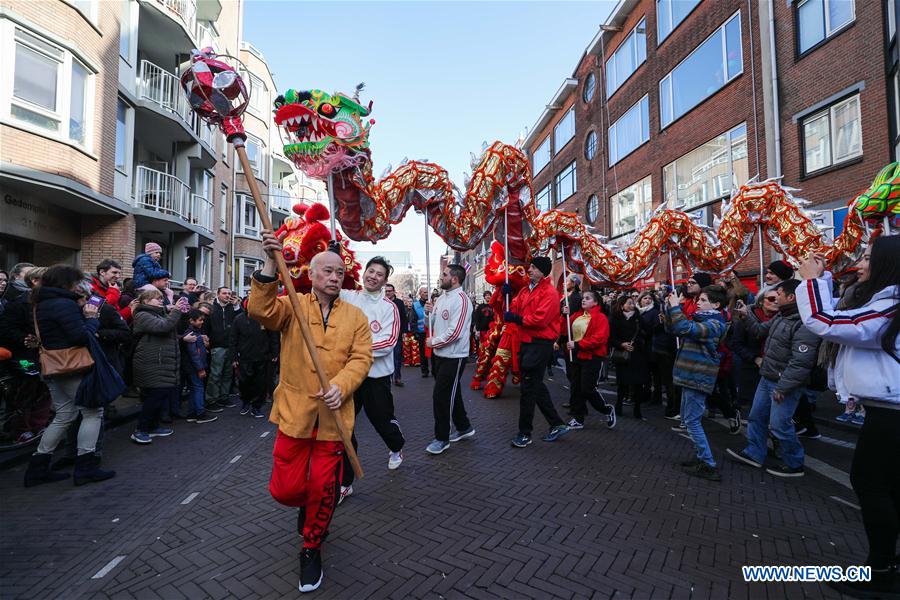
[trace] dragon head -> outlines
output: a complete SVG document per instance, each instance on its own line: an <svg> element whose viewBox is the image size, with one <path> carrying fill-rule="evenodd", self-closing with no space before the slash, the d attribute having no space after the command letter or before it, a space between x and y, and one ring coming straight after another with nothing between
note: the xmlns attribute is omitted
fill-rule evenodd
<svg viewBox="0 0 900 600"><path fill-rule="evenodd" d="M366 107L359 104L358 97L354 98L338 93L332 95L317 89L301 91L290 89L274 101L275 122L282 134L285 156L310 177L323 178L334 172L354 165L365 159L365 154L369 146L369 130L374 120L363 121L371 112L372 102ZM357 94L362 88L358 85Z"/></svg>
<svg viewBox="0 0 900 600"><path fill-rule="evenodd" d="M875 221L885 218L894 219L900 217L900 161L888 165L881 170L869 188L858 196L854 202L854 206L864 220Z"/></svg>

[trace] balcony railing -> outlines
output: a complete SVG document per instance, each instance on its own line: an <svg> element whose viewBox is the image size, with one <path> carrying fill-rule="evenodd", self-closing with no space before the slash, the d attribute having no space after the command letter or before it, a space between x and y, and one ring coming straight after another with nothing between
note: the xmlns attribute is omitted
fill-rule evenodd
<svg viewBox="0 0 900 600"><path fill-rule="evenodd" d="M164 214L176 216L184 220L189 221L191 194L190 188L183 182L175 176L143 166L138 166L135 179L135 206Z"/></svg>
<svg viewBox="0 0 900 600"><path fill-rule="evenodd" d="M213 206L211 201L200 195L192 193L189 218L190 222L209 232L212 232L212 224Z"/></svg>
<svg viewBox="0 0 900 600"><path fill-rule="evenodd" d="M216 135L218 131L200 120L195 113L191 113L194 121L194 131L199 134L201 141L205 143L215 152L216 148Z"/></svg>
<svg viewBox="0 0 900 600"><path fill-rule="evenodd" d="M157 0L157 2L165 8L168 13L183 24L187 31L196 36L197 32L197 26L196 15L197 13L196 0Z"/></svg>
<svg viewBox="0 0 900 600"><path fill-rule="evenodd" d="M147 60L142 60L141 65L139 83L139 93L141 97L157 105L164 110L171 113L179 118L186 124L193 129L193 114L181 89L178 77Z"/></svg>
<svg viewBox="0 0 900 600"><path fill-rule="evenodd" d="M278 210L289 214L295 201L291 194L287 191L277 186L273 185L269 188L270 196L270 208L274 210Z"/></svg>

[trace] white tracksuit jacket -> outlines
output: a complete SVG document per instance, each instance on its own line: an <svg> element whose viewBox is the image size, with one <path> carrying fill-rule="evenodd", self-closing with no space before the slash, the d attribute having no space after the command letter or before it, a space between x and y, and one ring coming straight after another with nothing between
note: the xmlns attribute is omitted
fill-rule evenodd
<svg viewBox="0 0 900 600"><path fill-rule="evenodd" d="M376 294L369 293L364 290L341 290L340 295L341 300L353 305L363 311L369 321L372 338L372 346L373 362L368 377L377 378L392 375L394 370L393 350L399 339L400 333L400 320L396 305L385 297L383 291Z"/></svg>
<svg viewBox="0 0 900 600"><path fill-rule="evenodd" d="M832 273L826 272L822 278L803 281L796 291L797 304L803 324L816 335L840 345L833 372L835 385L839 394L865 400L865 404L900 410L900 363L881 347L882 333L897 311L900 300L900 286L891 286L878 291L866 305L855 309L833 309L837 302L832 296ZM893 352L900 358L900 336L898 336Z"/></svg>
<svg viewBox="0 0 900 600"><path fill-rule="evenodd" d="M473 312L471 302L461 287L446 292L437 298L434 304L431 319L433 323L432 346L434 355L445 358L465 358L469 356L470 348L471 321Z"/></svg>

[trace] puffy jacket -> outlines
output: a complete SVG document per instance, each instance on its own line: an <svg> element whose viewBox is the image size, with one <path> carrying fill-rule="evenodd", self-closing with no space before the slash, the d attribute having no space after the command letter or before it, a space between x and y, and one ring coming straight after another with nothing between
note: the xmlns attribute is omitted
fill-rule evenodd
<svg viewBox="0 0 900 600"><path fill-rule="evenodd" d="M835 383L839 392L845 391L849 396L865 399L866 405L879 405L890 408L900 409L900 347L900 335L894 343L894 358L881 347L881 340L884 329L900 308L900 286L890 286L875 293L866 305L854 309L834 310L835 301L832 296L831 274L826 272L822 278L804 281L797 289L797 301L799 314L804 324L814 334L841 345L834 366Z"/></svg>
<svg viewBox="0 0 900 600"><path fill-rule="evenodd" d="M766 336L763 360L760 370L760 375L768 380L777 382L776 391L785 394L803 387L807 385L810 373L817 361L818 349L821 339L804 326L796 304L790 304L779 308L779 313L771 320L761 324L753 312L749 313L747 325L750 332L757 337Z"/></svg>
<svg viewBox="0 0 900 600"><path fill-rule="evenodd" d="M202 339L203 334L202 330L189 326L183 333L179 333L179 337L184 345L184 352L182 355L182 367L185 372L189 374L195 374L208 369L208 351ZM196 339L194 342L188 342L182 338L189 334L195 335Z"/></svg>
<svg viewBox="0 0 900 600"><path fill-rule="evenodd" d="M689 321L680 307L673 307L667 313L668 327L673 334L683 339L681 347L678 351L673 370L673 383L708 394L713 391L718 375L720 363L719 346L726 332L727 325L724 316L718 311L695 312Z"/></svg>
<svg viewBox="0 0 900 600"><path fill-rule="evenodd" d="M95 334L99 324L98 319L85 319L77 302L78 294L64 289L43 286L35 289L37 305L36 310L37 322L42 346L46 349L61 349L84 346L88 346L88 336Z"/></svg>
<svg viewBox="0 0 900 600"><path fill-rule="evenodd" d="M580 360L590 360L596 357L606 357L607 353L610 330L608 319L599 306L595 306L587 311L581 310L572 316L574 321L585 314L589 315L590 321L583 337L575 343L576 358Z"/></svg>
<svg viewBox="0 0 900 600"><path fill-rule="evenodd" d="M133 283L134 289L138 289L152 282L152 280L170 276L169 272L162 268L158 261L149 256L150 255L145 253L137 256L132 263L133 271Z"/></svg>
<svg viewBox="0 0 900 600"><path fill-rule="evenodd" d="M136 346L133 353L133 386L144 388L167 388L176 387L179 382L180 349L176 329L181 313L176 309L165 315L165 308L146 305L139 305L134 312L133 321L133 329L136 340Z"/></svg>
<svg viewBox="0 0 900 600"><path fill-rule="evenodd" d="M510 306L510 311L522 316L522 324L518 326L520 341L527 344L535 338L555 341L559 335L559 309L560 295L552 284L549 277L545 277L532 289L528 285L520 290L513 300Z"/></svg>
<svg viewBox="0 0 900 600"><path fill-rule="evenodd" d="M209 334L210 348L220 347L225 348L229 346L232 326L237 315L242 310L235 308L233 304L228 304L223 307L218 300L212 302L211 314L207 319Z"/></svg>

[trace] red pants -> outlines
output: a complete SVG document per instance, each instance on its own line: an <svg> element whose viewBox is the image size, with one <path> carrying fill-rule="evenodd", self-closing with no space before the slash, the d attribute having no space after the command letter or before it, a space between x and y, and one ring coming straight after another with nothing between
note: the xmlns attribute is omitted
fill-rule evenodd
<svg viewBox="0 0 900 600"><path fill-rule="evenodd" d="M339 498L342 475L344 447L341 441L319 441L314 438L303 439L293 438L278 431L273 452L274 461L270 484L270 493L277 502L292 507L305 508L305 519L303 527L304 548L320 548L326 534Z"/></svg>

